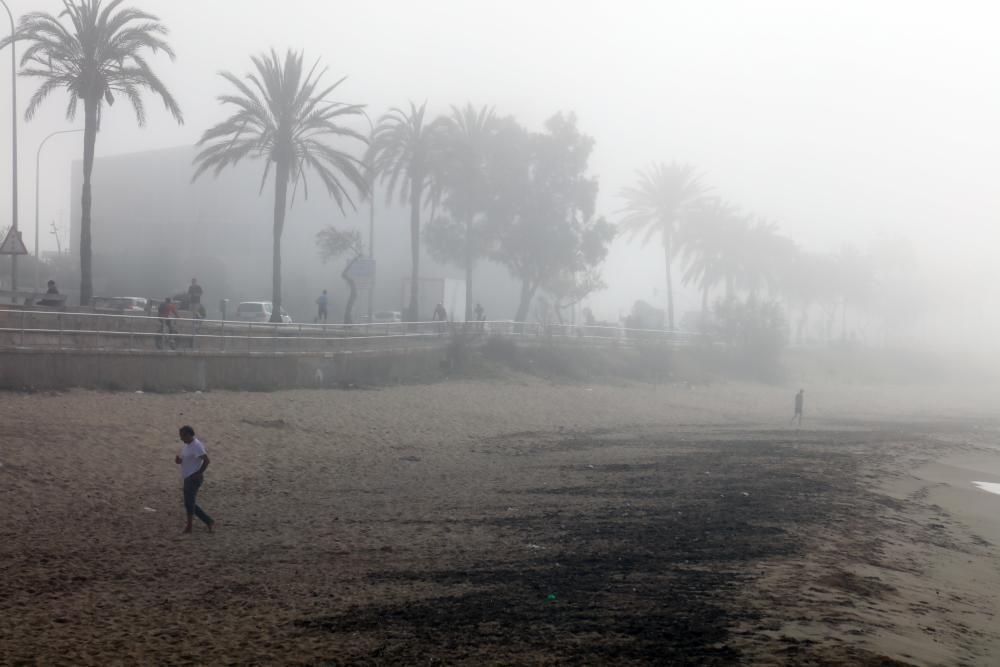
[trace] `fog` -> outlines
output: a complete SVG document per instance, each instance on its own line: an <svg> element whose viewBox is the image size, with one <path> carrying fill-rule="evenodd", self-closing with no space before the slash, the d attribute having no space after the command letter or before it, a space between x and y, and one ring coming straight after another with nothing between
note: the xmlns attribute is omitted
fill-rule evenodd
<svg viewBox="0 0 1000 667"><path fill-rule="evenodd" d="M336 96L365 105L372 118L409 100L427 101L429 114L443 113L453 104L492 105L534 130L557 111L575 112L580 130L597 141L589 166L601 185L596 210L615 223L624 205L619 195L649 163L678 161L695 165L716 194L772 222L804 249L833 253L849 242L862 249L882 241L904 239L913 246L935 314L922 318L925 331L939 337L975 310L975 330L991 339L999 297L993 267L998 238L996 172L1000 53L993 31L1000 11L985 2L949 10L939 3L847 2L824 6L798 2L517 2L496 4L443 0L430 3L219 0L210 3L170 0L133 0L168 25L177 62L159 56L153 65L183 108L186 124L178 126L152 95L147 99L148 125L139 129L126 103L107 109L97 144L98 156L194 144L203 131L226 116L214 98L225 89L217 71L247 72L251 55L272 47L304 49L308 59L321 57L332 77L349 76ZM663 257L657 242L644 247L619 238L603 267L608 287L588 299L595 312L614 319L641 298L663 307ZM70 234L70 164L81 156L79 135L51 140L44 153L40 214L44 250L55 248L47 226L53 219ZM65 94L57 90L31 122L20 122L20 221L31 248L35 152L46 133L73 126L64 121ZM10 127L8 50L2 51L0 128ZM10 163L0 158L0 224L8 224ZM12 13L59 10L56 0L10 0ZM699 293L678 285L678 311L698 308ZM17 87L22 109L38 82L22 79ZM10 135L0 131L0 155L10 155Z"/></svg>

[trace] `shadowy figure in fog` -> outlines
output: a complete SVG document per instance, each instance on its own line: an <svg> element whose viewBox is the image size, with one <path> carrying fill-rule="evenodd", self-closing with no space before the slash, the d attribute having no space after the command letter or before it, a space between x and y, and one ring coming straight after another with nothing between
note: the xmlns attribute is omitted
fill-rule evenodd
<svg viewBox="0 0 1000 667"><path fill-rule="evenodd" d="M160 319L160 334L166 333L175 334L176 331L173 320L178 318L178 313L177 308L170 297L166 297L159 307L158 312Z"/></svg>
<svg viewBox="0 0 1000 667"><path fill-rule="evenodd" d="M803 414L804 393L804 389L800 389L795 396L794 405L794 414L791 423L797 423L797 426L801 427Z"/></svg>
<svg viewBox="0 0 1000 667"><path fill-rule="evenodd" d="M49 298L48 295L54 295L58 296L60 294L54 280L49 280L47 284L46 298L39 301L39 305L50 307L58 306L62 304L62 300Z"/></svg>
<svg viewBox="0 0 1000 667"><path fill-rule="evenodd" d="M475 320L477 323L477 329L480 331L484 330L486 317L484 309L481 303L477 302L474 310Z"/></svg>
<svg viewBox="0 0 1000 667"><path fill-rule="evenodd" d="M447 321L447 311L443 305L440 301L435 308L432 317L432 321Z"/></svg>
<svg viewBox="0 0 1000 667"><path fill-rule="evenodd" d="M321 321L326 324L328 317L328 297L327 290L323 290L322 294L315 300L318 308L318 312L315 321L317 323Z"/></svg>
<svg viewBox="0 0 1000 667"><path fill-rule="evenodd" d="M197 313L201 304L201 300L203 295L203 289L201 285L199 285L196 278L192 278L191 283L187 291L189 303L189 308L192 312Z"/></svg>

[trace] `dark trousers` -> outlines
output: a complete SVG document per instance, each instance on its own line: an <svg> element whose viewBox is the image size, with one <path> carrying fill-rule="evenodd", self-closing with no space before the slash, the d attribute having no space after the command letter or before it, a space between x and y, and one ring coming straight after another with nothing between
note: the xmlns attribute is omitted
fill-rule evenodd
<svg viewBox="0 0 1000 667"><path fill-rule="evenodd" d="M184 479L183 488L184 503L187 514L196 516L203 522L208 525L212 524L213 520L196 503L196 495L203 482L201 478L195 479L193 475Z"/></svg>

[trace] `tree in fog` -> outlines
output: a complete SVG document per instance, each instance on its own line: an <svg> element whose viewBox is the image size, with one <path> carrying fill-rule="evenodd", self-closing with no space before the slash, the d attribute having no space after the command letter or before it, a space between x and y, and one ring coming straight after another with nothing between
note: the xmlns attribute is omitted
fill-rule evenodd
<svg viewBox="0 0 1000 667"><path fill-rule="evenodd" d="M345 324L353 324L353 307L356 301L357 293L357 287L350 273L352 268L364 255L364 246L360 232L356 230L339 230L332 226L327 226L317 233L317 245L321 259L324 263L342 256L346 256L348 261L341 273L341 278L348 284L349 294L343 319Z"/></svg>
<svg viewBox="0 0 1000 667"><path fill-rule="evenodd" d="M63 0L64 9L56 16L43 12L31 12L23 16L13 38L28 45L21 57L21 75L41 79L41 84L31 98L25 113L26 120L31 120L42 102L56 89L65 89L70 95L65 117L74 120L81 100L84 114L84 145L80 240L80 297L82 305L89 305L92 295L92 199L91 182L97 133L101 128L104 104L111 105L122 96L133 106L139 126L145 126L147 116L142 94L148 90L158 96L179 124L183 122L182 112L169 91L149 65L148 56L163 51L173 60L174 52L164 38L168 31L156 16L133 8L119 8L124 0L112 0L106 4L99 0ZM12 42L12 36L0 41L0 49Z"/></svg>
<svg viewBox="0 0 1000 667"><path fill-rule="evenodd" d="M735 247L743 240L739 232L742 222L741 213L736 207L717 197L703 199L692 206L684 222L677 231L675 243L681 255L684 266L681 282L685 285L695 285L702 293L702 321L707 319L710 291L721 283L725 285L727 299L733 298L735 284Z"/></svg>
<svg viewBox="0 0 1000 667"><path fill-rule="evenodd" d="M732 300L739 289L754 297L765 288L772 296L781 292L789 265L797 250L791 240L779 234L776 225L741 212L735 207L718 198L704 198L691 206L676 235L676 243L684 263L682 281L685 285L694 284L701 290L703 315L707 310L710 290L721 283L725 288L725 300Z"/></svg>
<svg viewBox="0 0 1000 667"><path fill-rule="evenodd" d="M846 244L835 257L833 282L840 297L841 337L842 341L847 341L847 316L848 308L852 307L856 310L862 310L869 305L875 283L875 268L870 255L863 252L852 244Z"/></svg>
<svg viewBox="0 0 1000 667"><path fill-rule="evenodd" d="M584 275L603 261L614 233L613 227L602 218L593 217L598 183L587 175L589 157L593 148L593 139L578 132L575 116L558 114L547 120L543 133L529 133L512 121L506 121L500 131L498 163L494 170L496 193L490 212L498 236L493 258L506 266L513 276L521 281L521 294L515 320L524 321L537 291L572 276Z"/></svg>
<svg viewBox="0 0 1000 667"><path fill-rule="evenodd" d="M387 184L387 200L391 201L398 191L400 203L410 205L411 264L410 302L407 309L406 320L413 321L419 320L419 277L421 230L420 216L434 179L439 160L438 154L441 124L426 121L426 102L418 107L411 101L409 113L395 107L380 118L374 130L367 158L368 163L376 176Z"/></svg>
<svg viewBox="0 0 1000 667"><path fill-rule="evenodd" d="M440 175L435 185L442 199L443 214L431 220L427 225L425 237L431 255L439 261L456 264L464 268L466 284L466 319L473 314L473 271L477 260L489 252L491 237L487 214L492 195L490 168L494 157L498 126L498 121L491 107L476 108L468 103L464 108L452 107L451 114L440 120L441 129L438 171Z"/></svg>
<svg viewBox="0 0 1000 667"><path fill-rule="evenodd" d="M666 273L668 324L670 329L674 328L673 286L671 264L677 250L675 238L679 224L692 206L710 189L701 182L701 177L692 165L673 163L669 165L658 163L638 172L638 180L635 186L625 188L622 192L626 205L621 223L623 230L634 237L640 235L644 245L659 233L663 249Z"/></svg>
<svg viewBox="0 0 1000 667"><path fill-rule="evenodd" d="M318 61L308 71L303 68L303 53L289 50L283 59L272 49L270 53L251 57L256 70L240 78L228 71L219 74L237 90L217 97L222 106L235 109L233 115L205 132L198 143L204 149L194 158L197 166L194 179L211 168L216 176L227 167L236 165L245 158L264 159L265 165L260 189L262 193L273 167L275 189L273 223L272 292L273 309L271 322L281 322L281 241L289 199L289 186L293 184L292 201L300 184L308 198L307 172L315 173L343 213L345 203L354 206L347 184L362 194L368 194L362 162L350 153L333 147L326 142L331 139L348 139L366 144L367 138L342 124L342 120L362 113L363 106L329 101L328 97L344 79L327 86L321 82L327 69L318 70Z"/></svg>

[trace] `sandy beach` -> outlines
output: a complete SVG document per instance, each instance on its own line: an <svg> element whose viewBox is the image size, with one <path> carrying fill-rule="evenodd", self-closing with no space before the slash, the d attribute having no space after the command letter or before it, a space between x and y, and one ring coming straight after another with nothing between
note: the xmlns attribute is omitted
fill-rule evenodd
<svg viewBox="0 0 1000 667"><path fill-rule="evenodd" d="M160 394L86 392L0 395L0 660L5 664L532 664L995 665L1000 659L1000 554L1000 496L974 487L972 481L1000 482L1000 423L990 415L995 392L840 386L808 390L804 428L789 425L793 388L746 385L562 384L511 374L488 382L468 380L378 389ZM192 424L213 458L199 501L218 521L217 532L183 535L177 427Z"/></svg>

